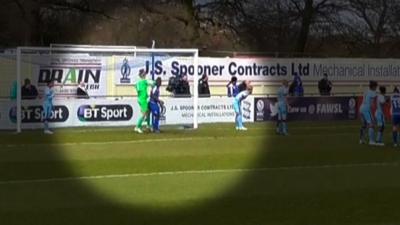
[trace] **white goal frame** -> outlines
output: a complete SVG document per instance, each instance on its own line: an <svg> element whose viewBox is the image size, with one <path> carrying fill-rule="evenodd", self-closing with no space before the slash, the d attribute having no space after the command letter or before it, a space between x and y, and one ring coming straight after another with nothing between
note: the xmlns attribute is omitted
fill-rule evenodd
<svg viewBox="0 0 400 225"><path fill-rule="evenodd" d="M199 81L198 67L199 49L184 49L154 48L138 48L130 46L117 46L114 49L113 46L83 46L78 45L68 46L56 45L52 45L49 47L33 47L31 46L17 47L16 51L17 95L17 133L20 133L22 130L22 107L21 84L21 65L22 55L27 51L48 51L50 55L52 51L62 51L76 53L90 52L95 53L134 53L132 54L141 53L174 53L193 54L193 59L194 72L193 81L193 129L198 129L198 97L199 99L198 90L198 79Z"/></svg>

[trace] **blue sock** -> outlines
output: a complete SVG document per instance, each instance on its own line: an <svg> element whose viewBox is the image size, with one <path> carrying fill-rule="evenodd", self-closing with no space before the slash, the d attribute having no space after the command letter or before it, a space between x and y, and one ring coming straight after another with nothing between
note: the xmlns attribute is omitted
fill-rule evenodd
<svg viewBox="0 0 400 225"><path fill-rule="evenodd" d="M365 131L365 127L362 127L360 130L360 140L364 141L365 137L364 138Z"/></svg>
<svg viewBox="0 0 400 225"><path fill-rule="evenodd" d="M374 137L375 139L374 133L374 129L373 128L369 128L368 132L369 130L369 142L375 142Z"/></svg>
<svg viewBox="0 0 400 225"><path fill-rule="evenodd" d="M49 130L49 128L48 121L44 121L44 128L45 130Z"/></svg>
<svg viewBox="0 0 400 225"><path fill-rule="evenodd" d="M154 130L158 130L156 131L160 130L159 123L160 118L159 113L158 111L157 114L154 119L154 126L155 126Z"/></svg>
<svg viewBox="0 0 400 225"><path fill-rule="evenodd" d="M286 122L281 123L283 124L283 132L284 134L288 134L288 128Z"/></svg>
<svg viewBox="0 0 400 225"><path fill-rule="evenodd" d="M238 120L238 124L240 128L243 127L242 115L240 114L239 113Z"/></svg>
<svg viewBox="0 0 400 225"><path fill-rule="evenodd" d="M152 123L152 125L153 131L157 130L156 121L156 117L155 119L156 115L155 116L154 112L151 113L152 117L151 115Z"/></svg>
<svg viewBox="0 0 400 225"><path fill-rule="evenodd" d="M383 139L382 135L383 136L381 131L378 131L377 136L377 141L378 143L382 143L382 137Z"/></svg>
<svg viewBox="0 0 400 225"><path fill-rule="evenodd" d="M236 127L239 127L239 120L238 119L239 115L237 114L235 117L235 123Z"/></svg>
<svg viewBox="0 0 400 225"><path fill-rule="evenodd" d="M394 144L398 144L398 132L397 131L393 131L392 134L393 142Z"/></svg>

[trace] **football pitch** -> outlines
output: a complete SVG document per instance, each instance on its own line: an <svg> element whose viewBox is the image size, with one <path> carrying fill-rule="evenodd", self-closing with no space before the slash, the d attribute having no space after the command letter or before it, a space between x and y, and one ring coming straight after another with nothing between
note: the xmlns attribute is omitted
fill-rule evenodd
<svg viewBox="0 0 400 225"><path fill-rule="evenodd" d="M46 136L40 131L25 131L19 135L0 131L0 225L23 224L57 225L62 224L174 224L219 225L223 224L242 225L290 225L355 224L377 225L400 224L400 148L392 148L390 125L385 132L386 147L375 147L358 144L359 122L298 122L289 124L290 137L276 136L274 123L262 123L248 124L248 132L234 130L232 124L217 124L201 125L197 131L165 127L162 134L135 134L132 128L100 128L58 129L54 135Z"/></svg>

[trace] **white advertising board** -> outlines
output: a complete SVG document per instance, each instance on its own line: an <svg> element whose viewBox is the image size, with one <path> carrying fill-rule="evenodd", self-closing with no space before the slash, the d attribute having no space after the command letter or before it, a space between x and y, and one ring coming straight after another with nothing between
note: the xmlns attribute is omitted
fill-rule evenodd
<svg viewBox="0 0 400 225"><path fill-rule="evenodd" d="M233 98L223 97L213 97L209 98L199 98L198 107L198 123L205 123L230 122L234 123L235 119L235 113L233 107ZM189 124L193 122L193 99L189 98L171 98L166 100L166 124ZM254 116L252 112L254 99L252 97L248 97L247 99L242 102L242 107L243 117L245 122L254 121Z"/></svg>
<svg viewBox="0 0 400 225"><path fill-rule="evenodd" d="M296 73L300 75L303 81L319 81L326 72L331 81L367 81L373 79L379 81L398 81L400 78L400 59L368 59L346 58L227 58L222 58L200 57L198 71L200 75L207 74L210 82L219 81L228 82L232 76L236 76L240 80L249 80L257 82L280 81L283 79L292 80ZM155 77L159 76L166 80L170 77L184 74L188 75L189 80L193 79L194 70L193 65L193 60L188 57L172 57L164 56L155 58L154 62L151 57L116 57L115 64L115 84L120 85L131 85L135 82L139 70L144 69L150 73L153 63Z"/></svg>
<svg viewBox="0 0 400 225"><path fill-rule="evenodd" d="M139 107L135 98L119 100L105 99L56 99L54 102L54 108L51 116L50 123L50 127L67 127L102 126L106 127L123 126L134 126L140 114ZM199 123L234 122L235 114L233 110L233 99L228 97L216 98L199 98ZM165 108L161 109L161 124L165 124L170 125L175 124L189 124L193 123L193 100L190 98L170 98L165 100ZM31 101L23 101L22 106L22 128L43 128L42 120L43 116L41 100L33 100ZM8 101L4 101L0 103L0 129L16 129L16 107L14 102ZM254 116L252 111L254 108L254 99L250 96L242 102L242 111L245 122L254 122Z"/></svg>

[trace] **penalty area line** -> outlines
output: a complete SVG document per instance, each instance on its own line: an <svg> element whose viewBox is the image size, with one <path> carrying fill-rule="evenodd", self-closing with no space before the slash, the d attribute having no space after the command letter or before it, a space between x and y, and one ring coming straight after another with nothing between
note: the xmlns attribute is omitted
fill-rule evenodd
<svg viewBox="0 0 400 225"><path fill-rule="evenodd" d="M48 143L42 143L20 144L0 144L0 147L9 148L25 147L38 146L72 146L93 145L104 145L127 144L136 144L149 143L170 142L174 142L172 141L181 142L201 140L217 140L238 139L236 138L245 139L270 138L276 138L281 136L273 134L257 135L253 135L249 134L248 136L214 136L192 137L170 138L158 138L152 139L150 138L138 140L132 140L110 141L104 141L82 142ZM349 132L344 133L323 134L322 133L316 134L296 134L291 137L314 137L325 136L323 137L330 136L346 136L354 134Z"/></svg>
<svg viewBox="0 0 400 225"><path fill-rule="evenodd" d="M151 143L159 142L178 141L185 141L202 140L206 140L217 139L220 137L187 137L185 138L157 138L153 139L149 138L147 139L133 140L110 141L106 141L80 142L50 143L26 144L13 144L5 145L5 147L16 147L35 146L69 146L90 145L104 145L125 144L130 144Z"/></svg>
<svg viewBox="0 0 400 225"><path fill-rule="evenodd" d="M226 169L204 170L194 170L172 171L159 172L139 173L119 174L88 176L72 177L54 178L36 179L18 180L0 181L0 185L27 184L47 183L60 182L76 181L89 180L112 179L126 178L143 177L164 176L185 175L208 174L215 174L238 173L249 173L254 172L258 173L260 172L283 171L302 170L315 169L333 169L350 168L373 167L398 167L400 163L380 163L375 163L346 164L321 165L311 166L300 166L278 167L273 167L241 169Z"/></svg>

